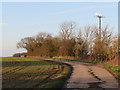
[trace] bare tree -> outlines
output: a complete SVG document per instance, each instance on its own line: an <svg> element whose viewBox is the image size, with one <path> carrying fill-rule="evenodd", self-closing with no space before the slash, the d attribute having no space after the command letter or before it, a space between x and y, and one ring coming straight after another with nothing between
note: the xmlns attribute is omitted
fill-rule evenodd
<svg viewBox="0 0 120 90"><path fill-rule="evenodd" d="M50 34L45 32L41 32L37 34L36 37L39 38L51 38L53 36Z"/></svg>
<svg viewBox="0 0 120 90"><path fill-rule="evenodd" d="M109 28L107 27L109 26L104 26L106 27L102 28L100 37L101 36L100 38L99 36L98 29L95 29L95 36L93 50L94 56L96 60L103 61L111 59L109 57L109 55L111 53L109 53L112 48L111 49L112 39L112 33L111 33Z"/></svg>
<svg viewBox="0 0 120 90"><path fill-rule="evenodd" d="M21 41L17 43L17 48L23 48L29 51L33 52L34 48L35 46L36 48L35 39L32 37L27 37L22 39L21 40Z"/></svg>
<svg viewBox="0 0 120 90"><path fill-rule="evenodd" d="M93 41L94 37L94 28L96 27L92 26L88 26L90 25L86 26L83 28L84 32L83 34L84 36L85 41L89 44Z"/></svg>
<svg viewBox="0 0 120 90"><path fill-rule="evenodd" d="M83 38L85 42L87 45L86 44L88 51L89 54L93 52L91 52L92 50L91 51L93 43L94 37L94 33L95 31L93 30L97 28L94 26L93 26L88 25L84 27L83 30L84 30L83 33L83 37L85 38Z"/></svg>
<svg viewBox="0 0 120 90"><path fill-rule="evenodd" d="M42 32L38 33L35 37L36 45L36 47L41 47L43 43L45 38L52 38L52 35L48 33Z"/></svg>
<svg viewBox="0 0 120 90"><path fill-rule="evenodd" d="M76 23L73 21L67 21L63 22L60 26L61 32L60 31L60 36L61 36L63 40L71 39L73 35L74 31L74 30L76 27Z"/></svg>

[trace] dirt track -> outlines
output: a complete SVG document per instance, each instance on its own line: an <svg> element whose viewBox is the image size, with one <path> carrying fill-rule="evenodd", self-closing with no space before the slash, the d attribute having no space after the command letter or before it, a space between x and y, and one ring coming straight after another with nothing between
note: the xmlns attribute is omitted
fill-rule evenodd
<svg viewBox="0 0 120 90"><path fill-rule="evenodd" d="M69 80L68 80L66 85L65 88L118 88L118 82L114 77L113 75L103 68L87 63L77 62L70 62L62 60L52 60L54 61L61 62L69 64L73 67L73 72Z"/></svg>

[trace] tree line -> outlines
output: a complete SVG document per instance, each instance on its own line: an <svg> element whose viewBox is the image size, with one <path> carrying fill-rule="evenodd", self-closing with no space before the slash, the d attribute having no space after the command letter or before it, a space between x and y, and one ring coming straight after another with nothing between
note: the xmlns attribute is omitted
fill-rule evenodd
<svg viewBox="0 0 120 90"><path fill-rule="evenodd" d="M97 26L92 26L88 25L83 27L83 28L78 29L77 26L76 22L72 21L66 21L60 24L60 32L58 36L54 36L48 33L42 32L41 32L34 36L30 37L26 37L20 40L17 44L17 48L23 48L27 50L27 56L32 56L47 57L64 56L70 56L78 58L86 57L90 56L91 60L100 61L105 61L113 59L117 54L118 56L118 37L117 35L113 35L110 28L107 25L100 30L99 30Z"/></svg>

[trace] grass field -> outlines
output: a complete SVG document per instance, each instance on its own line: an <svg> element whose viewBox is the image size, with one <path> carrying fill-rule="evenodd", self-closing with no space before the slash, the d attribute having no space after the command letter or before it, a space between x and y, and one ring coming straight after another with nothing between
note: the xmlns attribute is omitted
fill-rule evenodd
<svg viewBox="0 0 120 90"><path fill-rule="evenodd" d="M2 58L2 87L5 88L59 88L63 86L66 80L70 74L72 70L70 69L73 69L69 66L68 65L55 62L50 61L46 61L33 58Z"/></svg>

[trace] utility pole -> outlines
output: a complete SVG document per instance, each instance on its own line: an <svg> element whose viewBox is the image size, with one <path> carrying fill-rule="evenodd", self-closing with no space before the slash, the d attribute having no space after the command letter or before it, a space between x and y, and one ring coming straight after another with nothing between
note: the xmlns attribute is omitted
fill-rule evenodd
<svg viewBox="0 0 120 90"><path fill-rule="evenodd" d="M98 13L95 14L98 19L98 26L99 34L98 32L99 36L99 41L100 39L99 46L99 52L101 52L97 55L99 60L102 61L102 53L101 49L102 45L101 40L101 33L102 21L103 15Z"/></svg>
<svg viewBox="0 0 120 90"><path fill-rule="evenodd" d="M98 20L98 26L100 39L101 41L101 31L102 21L103 15L101 14L96 13L95 15L97 16Z"/></svg>

